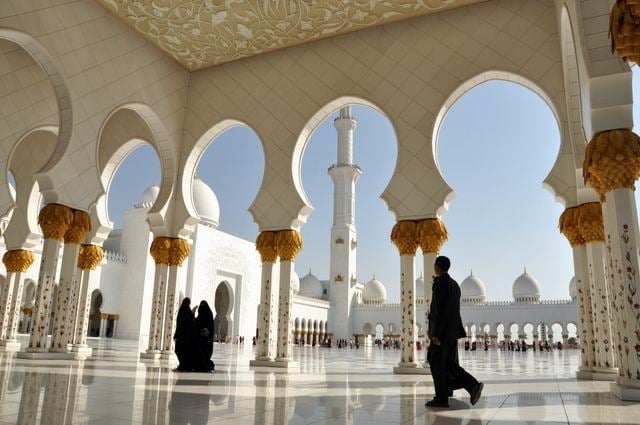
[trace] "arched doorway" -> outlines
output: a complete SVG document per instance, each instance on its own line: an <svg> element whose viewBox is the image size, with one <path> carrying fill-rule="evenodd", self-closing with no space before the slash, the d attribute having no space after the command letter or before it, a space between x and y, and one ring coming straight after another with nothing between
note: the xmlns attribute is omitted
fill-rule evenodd
<svg viewBox="0 0 640 425"><path fill-rule="evenodd" d="M233 326L233 322L231 318L231 314L233 309L233 299L232 292L227 282L221 282L216 290L214 297L214 304L216 314L214 320L214 338L221 342L226 341L232 336Z"/></svg>
<svg viewBox="0 0 640 425"><path fill-rule="evenodd" d="M103 297L100 291L97 289L92 292L91 297L91 304L89 321L88 336L93 337L100 337L101 317L101 308L103 304Z"/></svg>

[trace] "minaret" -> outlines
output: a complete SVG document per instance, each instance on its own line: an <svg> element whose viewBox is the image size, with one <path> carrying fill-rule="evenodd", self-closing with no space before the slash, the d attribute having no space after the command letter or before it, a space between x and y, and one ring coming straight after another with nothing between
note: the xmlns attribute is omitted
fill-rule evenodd
<svg viewBox="0 0 640 425"><path fill-rule="evenodd" d="M356 249L357 243L355 221L355 184L362 172L360 168L353 164L353 133L357 123L356 119L351 115L351 106L341 108L338 117L333 121L338 134L337 155L337 163L329 168L328 172L334 183L334 209L333 224L331 232L330 297L332 304L332 319L329 323L334 338L342 338L351 339L353 334L350 322L351 306L357 281L356 268Z"/></svg>

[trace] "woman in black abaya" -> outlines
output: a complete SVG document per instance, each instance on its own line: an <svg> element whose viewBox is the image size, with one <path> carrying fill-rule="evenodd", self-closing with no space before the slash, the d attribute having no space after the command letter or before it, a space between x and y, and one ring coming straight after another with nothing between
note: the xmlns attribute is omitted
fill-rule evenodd
<svg viewBox="0 0 640 425"><path fill-rule="evenodd" d="M208 372L213 371L215 366L211 358L213 350L213 329L214 323L213 314L207 302L203 300L200 304L198 310L198 315L195 321L196 333L198 341L198 345L203 361L202 370Z"/></svg>
<svg viewBox="0 0 640 425"><path fill-rule="evenodd" d="M195 328L194 315L190 307L190 298L183 298L182 304L179 309L176 321L176 328L174 336L175 344L175 352L179 360L179 364L175 371L191 371L197 367L195 352L198 349L194 347L196 343L195 336Z"/></svg>

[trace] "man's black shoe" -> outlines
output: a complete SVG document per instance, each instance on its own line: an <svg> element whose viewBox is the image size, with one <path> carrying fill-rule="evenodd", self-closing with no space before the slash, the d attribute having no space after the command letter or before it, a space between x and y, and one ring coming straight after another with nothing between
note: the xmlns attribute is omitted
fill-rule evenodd
<svg viewBox="0 0 640 425"><path fill-rule="evenodd" d="M434 398L426 403L425 406L426 407L437 408L449 408L449 406L448 402L445 401L445 402L437 400Z"/></svg>
<svg viewBox="0 0 640 425"><path fill-rule="evenodd" d="M480 399L481 395L484 385L483 383L479 382L472 390L470 393L470 399L471 405L475 405L478 401Z"/></svg>

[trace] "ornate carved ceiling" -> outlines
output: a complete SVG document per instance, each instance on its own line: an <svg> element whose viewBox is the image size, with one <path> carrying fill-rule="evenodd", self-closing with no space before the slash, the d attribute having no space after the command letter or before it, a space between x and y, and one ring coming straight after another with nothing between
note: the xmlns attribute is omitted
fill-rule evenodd
<svg viewBox="0 0 640 425"><path fill-rule="evenodd" d="M486 0L274 0L96 0L191 71L294 45L361 29L475 3Z"/></svg>

